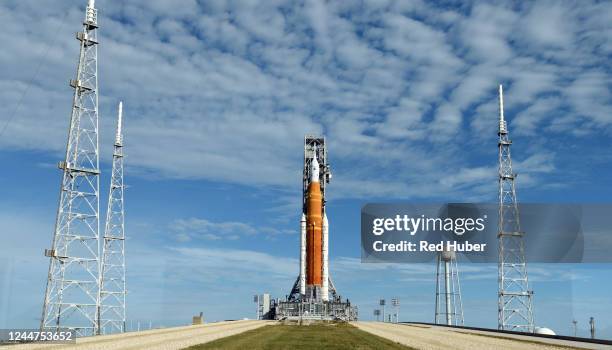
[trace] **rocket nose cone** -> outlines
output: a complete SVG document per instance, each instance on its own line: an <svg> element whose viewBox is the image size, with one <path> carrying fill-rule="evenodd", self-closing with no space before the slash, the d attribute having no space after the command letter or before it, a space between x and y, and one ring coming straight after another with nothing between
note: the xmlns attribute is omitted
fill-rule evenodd
<svg viewBox="0 0 612 350"><path fill-rule="evenodd" d="M306 217L304 213L302 213L301 221L306 221Z"/></svg>
<svg viewBox="0 0 612 350"><path fill-rule="evenodd" d="M320 169L317 157L317 149L315 145L313 152L313 156L311 164L311 170L310 168L311 173L310 180L312 182L319 182L320 170Z"/></svg>
<svg viewBox="0 0 612 350"><path fill-rule="evenodd" d="M328 225L328 219L326 213L324 213L323 220L323 225L327 225L326 226Z"/></svg>

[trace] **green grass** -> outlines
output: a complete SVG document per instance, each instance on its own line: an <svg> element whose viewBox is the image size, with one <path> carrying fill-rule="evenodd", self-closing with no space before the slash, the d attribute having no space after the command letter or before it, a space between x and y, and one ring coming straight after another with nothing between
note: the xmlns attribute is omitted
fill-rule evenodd
<svg viewBox="0 0 612 350"><path fill-rule="evenodd" d="M261 350L276 349L307 350L329 349L333 350L342 349L355 349L364 350L368 349L385 350L390 349L407 350L411 348L371 334L360 330L351 325L343 323L336 323L328 324L319 323L307 326L291 325L270 325L236 335L220 339L207 343L189 347L188 350L208 350L212 349L235 350Z"/></svg>

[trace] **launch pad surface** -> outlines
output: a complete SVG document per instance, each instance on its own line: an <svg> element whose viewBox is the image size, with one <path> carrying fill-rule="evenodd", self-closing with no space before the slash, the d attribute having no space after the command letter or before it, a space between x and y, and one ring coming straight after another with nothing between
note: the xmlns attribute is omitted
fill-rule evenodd
<svg viewBox="0 0 612 350"><path fill-rule="evenodd" d="M310 349L380 349L459 350L487 350L494 349L515 350L612 349L607 345L562 341L554 339L543 339L518 335L507 335L496 333L418 325L375 322L318 322L306 326L281 324L271 325L189 348L191 350L225 349L229 350L238 349L289 349L293 350Z"/></svg>
<svg viewBox="0 0 612 350"><path fill-rule="evenodd" d="M0 346L0 350L43 350L47 349L60 350L173 350L185 349L190 346L210 342L224 337L228 337L272 324L277 324L273 321L241 320L237 321L227 321L211 323L200 325L173 327L133 332L129 332L106 335L77 338L75 343L66 344L30 343Z"/></svg>
<svg viewBox="0 0 612 350"><path fill-rule="evenodd" d="M451 349L456 350L486 350L493 349L516 350L548 350L591 349L612 350L611 345L596 344L580 341L565 341L554 339L537 338L532 336L497 333L493 330L489 331L480 331L447 327L431 326L419 324L402 324L375 322L353 322L351 324L364 331L407 346L414 349L441 350Z"/></svg>
<svg viewBox="0 0 612 350"><path fill-rule="evenodd" d="M584 341L572 341L540 338L521 334L500 334L493 330L487 331L425 325L419 324L399 324L376 322L313 322L308 325L270 321L243 320L182 327L177 327L90 337L78 338L76 344L46 344L36 343L0 346L0 349L15 350L35 350L42 349L75 350L79 349L88 350L166 350L247 349L251 350L268 349L288 349L292 350L309 349L373 349L472 350L504 349L515 350L612 349L612 345L591 343Z"/></svg>

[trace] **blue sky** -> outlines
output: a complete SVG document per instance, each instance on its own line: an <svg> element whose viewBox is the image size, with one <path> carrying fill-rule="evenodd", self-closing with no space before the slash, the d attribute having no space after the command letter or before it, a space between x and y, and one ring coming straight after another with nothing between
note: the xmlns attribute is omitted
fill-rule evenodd
<svg viewBox="0 0 612 350"><path fill-rule="evenodd" d="M377 298L400 296L403 319L432 321L434 304L434 266L361 264L359 260L359 209L369 201L496 201L497 85L503 82L520 200L534 202L609 202L612 153L609 149L612 129L611 68L612 6L605 2L466 3L458 8L442 3L377 1L305 2L265 1L98 1L101 45L99 51L102 178L101 205L104 209L108 189L116 104L124 99L127 196L128 318L161 325L184 323L201 310L209 320L253 316L252 294L267 291L280 298L289 292L297 272L303 134L325 133L334 177L328 189L329 202L331 274L340 292L358 305L363 319L370 319ZM0 3L0 160L4 167L0 200L0 327L38 325L48 260L41 253L50 245L60 176L55 166L65 146L71 94L67 82L74 74L78 48L74 33L80 29L85 1L7 1ZM588 316L596 317L601 336L612 337L609 265L530 265L537 324L568 334L573 317L586 336ZM460 266L468 325L496 326L496 265Z"/></svg>

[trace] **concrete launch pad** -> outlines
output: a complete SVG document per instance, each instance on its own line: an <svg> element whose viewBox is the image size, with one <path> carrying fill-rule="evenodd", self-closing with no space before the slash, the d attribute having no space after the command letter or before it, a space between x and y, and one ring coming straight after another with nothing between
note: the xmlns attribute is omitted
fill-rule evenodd
<svg viewBox="0 0 612 350"><path fill-rule="evenodd" d="M612 350L612 346L578 341L570 341L554 339L549 339L530 336L498 333L494 331L481 331L415 324L399 324L376 322L352 322L356 327L367 332L408 346L413 349L444 350L450 349L457 350L484 350L495 349L514 350L591 349Z"/></svg>
<svg viewBox="0 0 612 350"><path fill-rule="evenodd" d="M220 338L227 337L275 323L274 321L262 321L246 320L244 321L231 321L211 323L203 325L176 327L107 335L77 338L76 344L49 344L35 343L0 346L1 350L34 350L45 349L62 350L66 349L75 350L121 350L125 349L136 350L177 350L186 348L193 345L209 342Z"/></svg>
<svg viewBox="0 0 612 350"><path fill-rule="evenodd" d="M515 350L612 349L611 345L588 343L588 342L541 338L517 334L501 334L496 332L414 324L397 324L377 322L315 322L309 325L285 324L275 321L248 321L221 322L202 325L170 328L82 338L78 339L76 344L29 344L0 346L1 350L67 349L117 350L122 349L141 350L171 350L186 349L195 350L218 349L248 349L252 350L267 349L290 349L294 350L307 349L408 349L441 350L453 349L464 350L478 350L501 349Z"/></svg>

